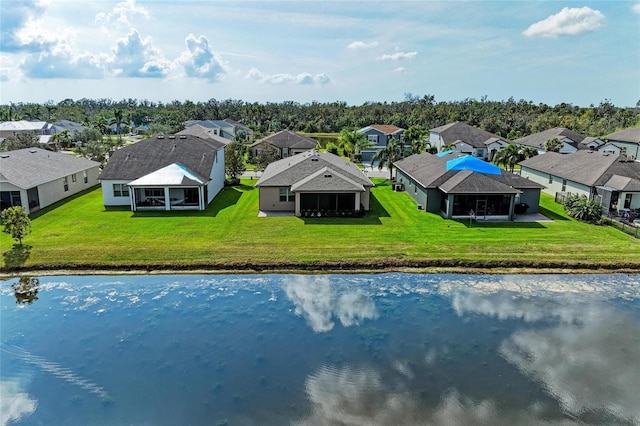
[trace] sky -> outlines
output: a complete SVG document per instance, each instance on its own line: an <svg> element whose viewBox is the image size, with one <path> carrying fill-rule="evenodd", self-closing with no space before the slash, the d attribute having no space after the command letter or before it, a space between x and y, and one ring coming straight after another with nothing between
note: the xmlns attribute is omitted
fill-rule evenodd
<svg viewBox="0 0 640 426"><path fill-rule="evenodd" d="M433 95L436 101L459 101L470 98L501 101L510 98L554 105L564 102L585 107L608 100L616 106L635 106L640 99L640 0L581 1L563 0L462 1L326 0L287 1L75 0L0 0L0 104L107 98L117 100L130 98L158 102L238 99L247 102L345 102L351 106L371 102L397 102L411 96Z"/></svg>

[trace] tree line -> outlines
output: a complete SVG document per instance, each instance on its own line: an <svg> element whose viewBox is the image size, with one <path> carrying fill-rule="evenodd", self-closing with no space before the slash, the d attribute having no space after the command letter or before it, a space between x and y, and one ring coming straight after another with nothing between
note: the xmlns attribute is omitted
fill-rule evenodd
<svg viewBox="0 0 640 426"><path fill-rule="evenodd" d="M130 126L148 126L151 133L174 133L183 129L187 120L213 120L232 119L252 128L258 137L285 129L309 133L336 133L345 129L354 130L373 124L391 124L406 129L413 128L426 130L459 120L511 140L555 127L565 127L587 136L602 136L617 130L640 125L640 101L633 107L617 107L608 100L586 107L563 103L554 106L511 98L501 101L492 101L484 97L479 100L470 98L459 101L436 101L433 95L418 96L407 93L401 102L366 102L361 105L349 105L345 102L320 102L300 103L291 101L261 103L230 99L224 100L211 99L205 102L177 101L165 103L134 99L113 100L109 99L66 99L57 103L50 101L44 104L22 103L0 105L0 121L19 120L39 120L52 122L65 118L95 128L103 134L127 132Z"/></svg>

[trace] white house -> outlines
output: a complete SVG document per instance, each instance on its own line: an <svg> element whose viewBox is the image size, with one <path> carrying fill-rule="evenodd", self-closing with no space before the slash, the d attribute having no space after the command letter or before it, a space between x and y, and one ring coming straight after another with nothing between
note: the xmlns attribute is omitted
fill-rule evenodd
<svg viewBox="0 0 640 426"><path fill-rule="evenodd" d="M130 205L132 211L145 210L204 210L224 186L225 177L224 156L224 144L208 138L201 138L191 135L165 135L144 140L116 151L110 159L99 178L102 186L104 206Z"/></svg>
<svg viewBox="0 0 640 426"><path fill-rule="evenodd" d="M38 148L27 148L18 150L0 153L0 210L9 207L20 205L24 207L27 213L31 213L98 184L99 167L101 163L82 158L78 158L67 154L45 150Z"/></svg>
<svg viewBox="0 0 640 426"><path fill-rule="evenodd" d="M440 151L443 146L453 144L455 151L488 161L492 160L496 152L505 147L509 144L509 140L481 129L474 127L463 122L453 122L430 130L429 143Z"/></svg>

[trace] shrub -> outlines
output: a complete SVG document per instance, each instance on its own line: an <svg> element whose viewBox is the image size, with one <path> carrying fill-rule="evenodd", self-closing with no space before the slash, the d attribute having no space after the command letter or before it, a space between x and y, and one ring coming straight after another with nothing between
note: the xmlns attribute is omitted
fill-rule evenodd
<svg viewBox="0 0 640 426"><path fill-rule="evenodd" d="M585 196L569 196L565 202L564 205L568 215L578 220L591 223L598 223L601 221L602 213L602 208L599 202L587 199Z"/></svg>
<svg viewBox="0 0 640 426"><path fill-rule="evenodd" d="M329 142L328 144L327 142L326 148L327 152L337 155L338 155L338 147L333 142Z"/></svg>

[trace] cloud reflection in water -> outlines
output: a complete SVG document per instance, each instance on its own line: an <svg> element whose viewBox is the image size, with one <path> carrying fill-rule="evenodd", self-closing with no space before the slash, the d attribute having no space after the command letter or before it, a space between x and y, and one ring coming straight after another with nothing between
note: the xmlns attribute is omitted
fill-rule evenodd
<svg viewBox="0 0 640 426"><path fill-rule="evenodd" d="M378 314L373 301L370 297L361 291L339 291L333 288L328 276L295 276L284 281L284 287L287 297L295 304L295 313L304 317L315 332L328 332L335 326L334 318L338 318L342 325L346 327L360 324L363 320L377 318Z"/></svg>

